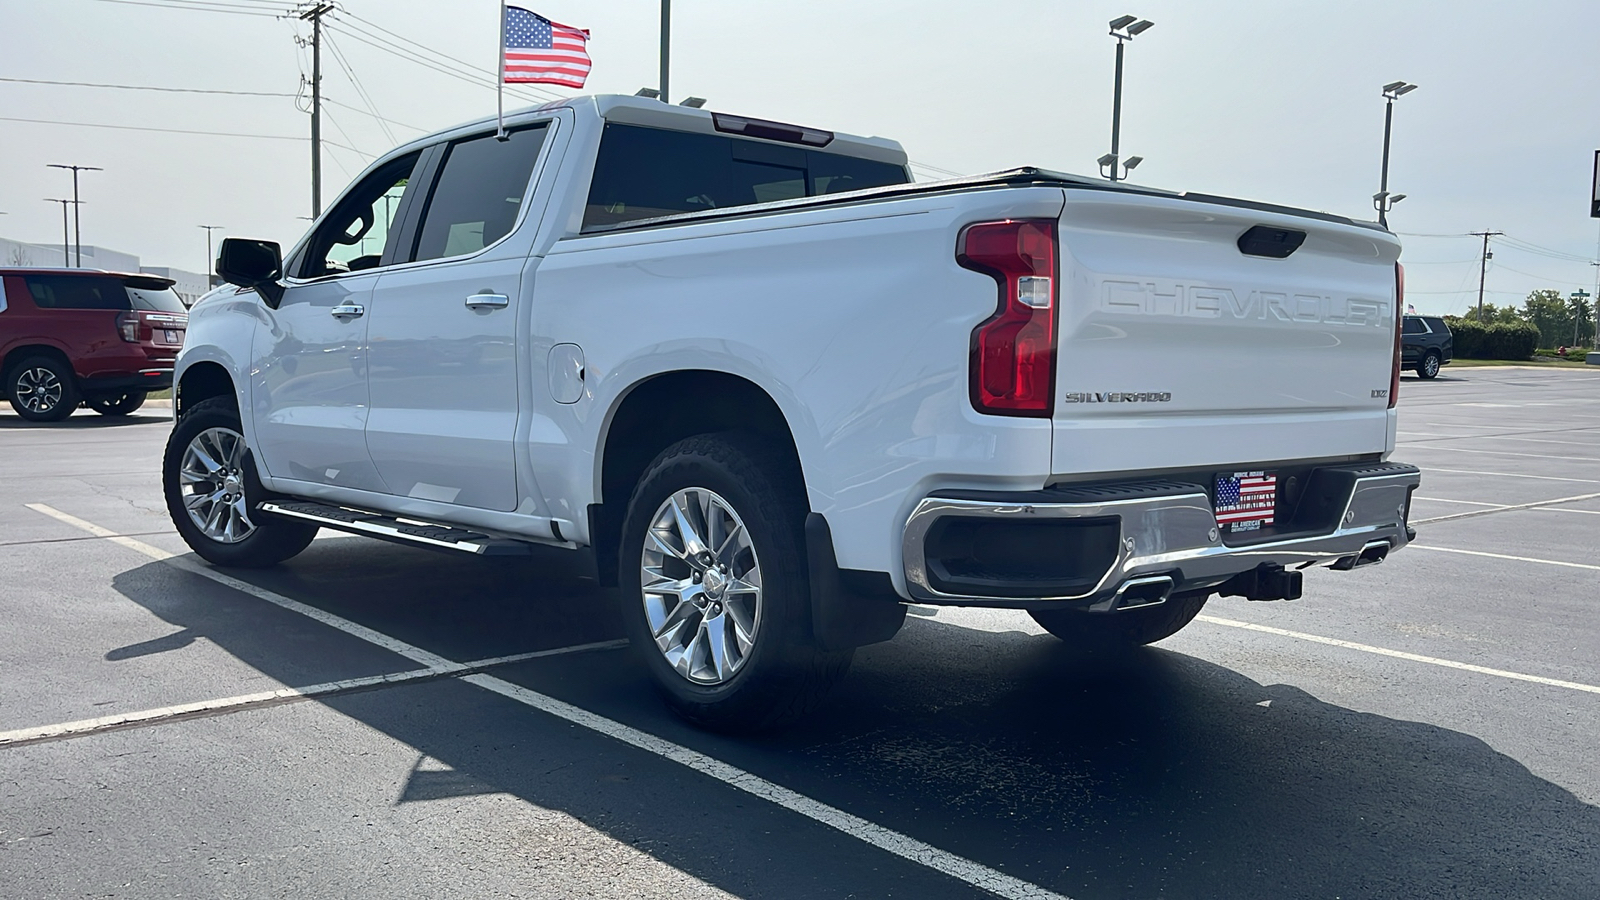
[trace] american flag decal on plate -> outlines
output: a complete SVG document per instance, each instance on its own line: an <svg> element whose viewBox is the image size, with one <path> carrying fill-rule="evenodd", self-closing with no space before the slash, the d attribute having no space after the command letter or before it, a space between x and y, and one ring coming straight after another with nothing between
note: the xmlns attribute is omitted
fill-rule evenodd
<svg viewBox="0 0 1600 900"><path fill-rule="evenodd" d="M1274 524L1277 485L1275 473L1259 471L1235 473L1217 476L1215 512L1219 529L1231 533L1258 530L1264 525Z"/></svg>

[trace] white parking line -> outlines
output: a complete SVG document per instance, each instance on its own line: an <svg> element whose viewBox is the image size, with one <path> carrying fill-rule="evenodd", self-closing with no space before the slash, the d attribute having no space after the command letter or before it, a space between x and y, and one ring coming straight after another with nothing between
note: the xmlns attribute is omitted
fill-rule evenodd
<svg viewBox="0 0 1600 900"><path fill-rule="evenodd" d="M1443 552L1501 559L1588 570L1600 571L1600 565L1584 564L1479 551L1428 546L1412 543L1407 548L1439 552Z"/></svg>
<svg viewBox="0 0 1600 900"><path fill-rule="evenodd" d="M83 720L0 732L0 748L87 735L132 727L251 709L369 689L476 673L486 669L546 657L598 650L619 649L627 644L620 639L477 660L469 662L323 683L299 688L287 687L244 695L200 701Z"/></svg>
<svg viewBox="0 0 1600 900"><path fill-rule="evenodd" d="M764 799L879 849L950 876L975 887L1011 900L1069 900L1064 896L870 822L810 798L714 758L548 696L489 675L475 674L461 679L694 770L754 796ZM432 668L462 665L329 613L221 573L142 542L125 537L44 504L27 504L28 508L110 540L142 554L307 616Z"/></svg>
<svg viewBox="0 0 1600 900"><path fill-rule="evenodd" d="M1543 501L1537 501L1523 504L1499 506L1491 509L1483 509L1417 520L1412 524L1426 524L1466 518L1478 517L1510 511L1529 510L1562 503L1575 502L1600 498L1600 493L1590 493Z"/></svg>
<svg viewBox="0 0 1600 900"><path fill-rule="evenodd" d="M1508 505L1478 501L1458 500L1454 499L1414 496L1413 500L1418 501L1463 504L1487 507L1502 508L1506 508Z"/></svg>
<svg viewBox="0 0 1600 900"><path fill-rule="evenodd" d="M1417 654L1245 622L1201 615L1196 620L1212 624L1293 638L1378 655L1509 679L1534 683L1591 693L1600 694L1600 686L1586 684L1498 669Z"/></svg>
<svg viewBox="0 0 1600 900"><path fill-rule="evenodd" d="M1565 482L1593 484L1600 484L1600 480L1551 476L1545 476L1517 473L1508 473L1471 470L1462 470L1425 466L1420 466L1420 470L1457 474L1465 474L1511 478L1519 478Z"/></svg>
<svg viewBox="0 0 1600 900"><path fill-rule="evenodd" d="M1600 463L1600 458L1594 457L1574 457L1522 452L1438 446L1428 447L1415 447L1415 449L1422 450L1482 454L1566 461L1575 461L1593 463Z"/></svg>

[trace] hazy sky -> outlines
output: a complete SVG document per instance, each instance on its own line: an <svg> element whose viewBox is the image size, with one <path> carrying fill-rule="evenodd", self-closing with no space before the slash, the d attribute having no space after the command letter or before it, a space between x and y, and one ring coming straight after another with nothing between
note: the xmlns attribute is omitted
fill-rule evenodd
<svg viewBox="0 0 1600 900"><path fill-rule="evenodd" d="M1477 299L1479 239L1433 235L1499 230L1487 280L1491 302L1516 304L1532 288L1593 289L1600 222L1587 217L1595 148L1600 145L1600 2L1561 2L1224 2L1220 0L996 0L961 4L942 0L676 0L673 11L673 99L698 94L716 109L900 140L916 163L966 174L1025 164L1087 173L1108 149L1114 45L1105 22L1130 12L1157 22L1127 48L1122 150L1147 158L1133 180L1162 187L1241 196L1373 219L1370 197L1378 188L1383 119L1382 83L1403 79L1422 86L1396 104L1390 188L1409 195L1390 216L1405 242L1409 300L1425 312L1462 312ZM60 210L42 198L70 196L69 175L44 167L52 162L103 166L82 176L84 241L139 254L146 264L204 269L205 223L226 226L222 233L294 241L309 210L309 120L293 98L175 93L29 84L0 80L0 212L0 236L43 243L60 241ZM280 12L290 5L257 0L210 0L228 13L168 8L196 0L0 0L0 77L294 94L310 67L302 23L236 11ZM329 118L324 191L328 202L368 160L410 137L494 111L494 92L395 55L395 46L449 69L461 68L431 51L491 69L497 48L497 0L340 0L323 63ZM659 0L527 0L522 4L552 19L591 30L594 71L586 91L628 93L657 81ZM24 123L16 118L256 135L230 137ZM372 115L345 62L392 135ZM536 90L544 98L574 93L554 87Z"/></svg>

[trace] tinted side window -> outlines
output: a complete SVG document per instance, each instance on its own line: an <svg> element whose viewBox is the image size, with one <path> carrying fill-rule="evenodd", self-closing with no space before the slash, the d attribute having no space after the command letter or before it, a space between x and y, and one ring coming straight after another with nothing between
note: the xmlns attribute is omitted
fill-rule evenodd
<svg viewBox="0 0 1600 900"><path fill-rule="evenodd" d="M1422 334L1427 332L1427 329L1419 318L1405 317L1403 323L1403 334Z"/></svg>
<svg viewBox="0 0 1600 900"><path fill-rule="evenodd" d="M1441 334L1450 332L1447 325L1441 318L1428 317L1423 320L1429 325L1432 332Z"/></svg>
<svg viewBox="0 0 1600 900"><path fill-rule="evenodd" d="M585 229L692 211L727 208L909 182L908 172L901 166L804 149L715 135L671 131L623 124L607 124L601 144L583 222Z"/></svg>
<svg viewBox="0 0 1600 900"><path fill-rule="evenodd" d="M312 278L375 268L381 265L395 232L396 218L421 154L413 153L385 165L349 191L322 223L311 239L300 277Z"/></svg>
<svg viewBox="0 0 1600 900"><path fill-rule="evenodd" d="M120 281L114 278L74 276L27 276L25 280L35 305L42 309L78 309L127 310L131 308L130 300Z"/></svg>
<svg viewBox="0 0 1600 900"><path fill-rule="evenodd" d="M542 123L537 126L512 130L506 142L487 135L453 143L448 149L425 212L413 259L420 260L451 257L476 252L505 236L514 227L548 128Z"/></svg>

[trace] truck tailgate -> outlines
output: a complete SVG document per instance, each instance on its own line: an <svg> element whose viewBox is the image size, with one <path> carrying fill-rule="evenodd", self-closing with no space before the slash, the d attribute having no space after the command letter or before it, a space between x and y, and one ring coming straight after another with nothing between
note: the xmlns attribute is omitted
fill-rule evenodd
<svg viewBox="0 0 1600 900"><path fill-rule="evenodd" d="M1061 476L1352 456L1392 451L1393 430L1389 399L1397 309L1396 262L1401 248L1391 233L1279 211L1165 197L1069 189L1060 224L1060 297L1052 469ZM1282 259L1270 255L1287 231L1304 233L1304 242ZM1263 243L1242 239L1259 225Z"/></svg>

